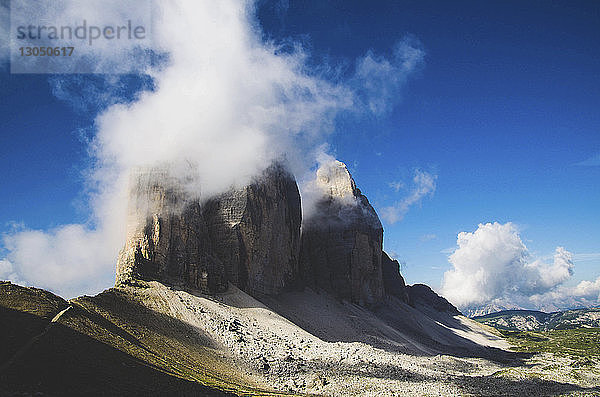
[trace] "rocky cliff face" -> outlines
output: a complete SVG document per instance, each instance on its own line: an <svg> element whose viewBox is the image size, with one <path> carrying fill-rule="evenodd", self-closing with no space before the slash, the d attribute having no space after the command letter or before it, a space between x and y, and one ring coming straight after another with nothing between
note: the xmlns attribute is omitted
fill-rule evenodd
<svg viewBox="0 0 600 397"><path fill-rule="evenodd" d="M137 278L157 280L198 288L206 292L224 291L230 281L251 294L277 294L298 278L298 257L301 219L300 198L294 178L280 165L272 165L250 185L242 189L229 192L203 203L189 197L182 188L182 181L172 177L166 169L141 170L132 176L130 197L127 242L120 254L117 266L117 284L128 282Z"/></svg>
<svg viewBox="0 0 600 397"><path fill-rule="evenodd" d="M422 284L415 284L407 287L408 296L410 305L417 308L424 307L444 313L448 313L452 315L459 315L461 314L455 306L454 306L444 298L436 294L429 286Z"/></svg>
<svg viewBox="0 0 600 397"><path fill-rule="evenodd" d="M305 281L309 286L328 290L338 297L360 304L372 304L381 301L384 295L381 264L382 250L383 228L375 211L366 198L356 186L354 181L344 164L336 161L322 166L317 172L316 190L322 194L316 204L315 212L303 224L301 248L301 266Z"/></svg>
<svg viewBox="0 0 600 397"><path fill-rule="evenodd" d="M171 176L167 168L154 168L136 171L131 177L128 222L128 238L125 246L119 254L116 279L117 284L125 283L139 278L157 280L191 286L209 292L224 290L227 286L227 275L223 262L212 254L210 240L203 211L198 200L191 199L184 191L182 181Z"/></svg>
<svg viewBox="0 0 600 397"><path fill-rule="evenodd" d="M362 305L370 305L382 302L387 294L413 305L423 303L444 311L457 310L425 286L407 287L399 271L399 264L382 251L383 229L376 212L359 189L343 163L333 162L321 167L317 172L316 191L320 194L312 216L303 223L299 192L294 177L279 164L272 165L245 188L230 191L201 203L185 191L186 180L173 177L168 168L141 169L131 176L127 243L118 258L116 284L126 284L137 279L154 280L184 287L193 287L208 293L224 291L230 282L253 296L275 295L301 284L328 291L337 297Z"/></svg>
<svg viewBox="0 0 600 397"><path fill-rule="evenodd" d="M393 260L384 252L382 252L382 271L384 287L386 294L394 296L406 303L409 303L409 299L408 290L405 281L400 272L400 266L398 260Z"/></svg>
<svg viewBox="0 0 600 397"><path fill-rule="evenodd" d="M276 294L295 284L300 275L298 261L300 245L301 209L299 190L294 178L281 165L274 165L252 184L241 190L229 192L208 202L204 207L204 213L207 220L212 252L226 264L227 278L241 289L252 294Z"/></svg>

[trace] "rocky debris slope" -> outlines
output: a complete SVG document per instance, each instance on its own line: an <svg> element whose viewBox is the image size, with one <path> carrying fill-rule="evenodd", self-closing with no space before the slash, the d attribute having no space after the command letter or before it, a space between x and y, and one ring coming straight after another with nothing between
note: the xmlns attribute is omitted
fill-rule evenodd
<svg viewBox="0 0 600 397"><path fill-rule="evenodd" d="M206 292L216 292L226 290L229 281L252 294L277 294L298 279L298 262L301 218L300 197L295 180L281 165L275 164L269 168L250 185L238 190L233 190L202 203L184 189L185 181L172 176L168 168L148 169L140 170L132 176L130 195L127 242L120 254L117 265L117 286L137 279L156 280L197 288Z"/></svg>
<svg viewBox="0 0 600 397"><path fill-rule="evenodd" d="M313 215L303 222L300 260L305 282L311 287L328 291L340 298L363 305L367 305L382 302L384 295L381 261L382 255L383 228L377 214L366 198L357 187L347 168L343 163L337 161L323 165L318 169L315 189L320 196L317 201Z"/></svg>
<svg viewBox="0 0 600 397"><path fill-rule="evenodd" d="M450 341L459 350L441 355L439 350L410 335L406 329L385 321L366 308L340 300L324 292L295 291L268 298L279 302L277 310L234 287L215 295L205 295L196 290L181 290L155 282L140 281L134 286L128 285L108 290L94 297L82 297L66 302L57 297L0 282L0 322L5 326L0 329L0 346L9 346L10 335L21 335L20 330L27 329L36 306L44 307L40 320L46 326L56 311L67 305L71 307L46 332L0 372L0 395L216 395L281 395L286 393L333 396L398 395L553 395L569 393L598 394L600 375L596 369L572 367L570 362L551 357L521 362L512 354L493 349L495 360L484 359L481 341L500 346L505 342L481 329L472 321L460 316L451 316L463 320L451 326L434 321L396 298L394 318L401 322L422 321L421 326ZM293 316L304 319L315 327L328 331L328 336L300 327ZM388 341L379 347L373 345L376 340ZM503 356L508 362L498 362Z"/></svg>

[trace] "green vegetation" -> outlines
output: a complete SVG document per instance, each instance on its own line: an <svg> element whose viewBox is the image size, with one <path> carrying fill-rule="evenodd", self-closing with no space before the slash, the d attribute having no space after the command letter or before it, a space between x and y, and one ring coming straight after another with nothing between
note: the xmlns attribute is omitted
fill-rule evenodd
<svg viewBox="0 0 600 397"><path fill-rule="evenodd" d="M46 291L0 282L0 395L16 393L59 395L175 395L230 396L237 395L270 396L282 394L270 392L250 379L243 370L237 368L212 345L211 340L181 321L149 309L138 302L135 295L122 290L109 290L95 297L82 297L68 302Z"/></svg>
<svg viewBox="0 0 600 397"><path fill-rule="evenodd" d="M575 329L564 329L544 331L514 331L497 329L509 342L515 346L515 350L526 352L546 352L575 359L582 362L590 361L591 362L600 360L600 328L579 328Z"/></svg>

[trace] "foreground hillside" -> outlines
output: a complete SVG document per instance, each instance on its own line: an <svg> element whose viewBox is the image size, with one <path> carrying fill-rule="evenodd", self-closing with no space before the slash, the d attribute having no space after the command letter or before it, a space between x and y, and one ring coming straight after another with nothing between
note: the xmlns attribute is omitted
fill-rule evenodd
<svg viewBox="0 0 600 397"><path fill-rule="evenodd" d="M421 304L414 307L393 299L371 310L310 290L286 293L261 302L232 286L224 293L213 295L170 287L157 282L141 282L137 285L111 289L94 297L81 297L68 302L45 291L4 283L0 284L1 347L0 394L41 393L48 395L305 395L541 395L600 392L593 380L576 381L567 377L555 380L525 354L505 352L506 342L464 317Z"/></svg>
<svg viewBox="0 0 600 397"><path fill-rule="evenodd" d="M206 343L198 331L192 340L187 339L192 335L183 324L140 306L115 291L96 298L108 307L118 305L115 315L100 314L96 305L92 306L87 297L68 302L46 291L3 283L0 286L0 360L0 395L11 395L15 393L41 393L49 395L195 395L218 396L230 395L229 390L253 392L257 390L252 383L227 365ZM127 322L118 322L117 314L128 317ZM228 371L235 375L235 382L227 377ZM185 352L184 361L180 355ZM191 367L188 360L193 360Z"/></svg>

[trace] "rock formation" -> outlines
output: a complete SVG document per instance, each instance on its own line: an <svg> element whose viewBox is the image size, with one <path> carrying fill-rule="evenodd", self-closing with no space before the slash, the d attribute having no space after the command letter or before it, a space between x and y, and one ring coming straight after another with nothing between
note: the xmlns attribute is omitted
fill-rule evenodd
<svg viewBox="0 0 600 397"><path fill-rule="evenodd" d="M299 276L298 260L300 245L301 210L300 197L297 185L293 176L280 165L274 165L267 169L262 176L250 185L240 190L228 192L206 203L204 210L213 251L217 257L226 264L227 278L241 289L252 294L276 294L295 284Z"/></svg>
<svg viewBox="0 0 600 397"><path fill-rule="evenodd" d="M398 260L393 260L384 252L382 252L382 271L384 287L386 294L394 296L406 303L410 302L407 288L405 281L400 272L400 266Z"/></svg>
<svg viewBox="0 0 600 397"><path fill-rule="evenodd" d="M376 212L365 197L356 186L352 177L343 163L336 161L324 165L317 171L316 190L321 196L316 202L314 212L310 218L305 220L302 227L301 258L302 271L307 285L332 292L335 296L363 305L373 304L381 301L384 295L381 266L383 229Z"/></svg>
<svg viewBox="0 0 600 397"><path fill-rule="evenodd" d="M137 170L131 177L127 241L118 258L116 285L128 283L138 279L155 280L178 286L196 288L208 293L224 291L230 282L253 296L275 295L301 284L328 291L336 297L362 305L382 303L386 293L414 306L422 303L444 311L457 310L425 286L407 287L399 271L399 264L382 251L383 229L376 212L359 189L343 163L335 161L322 166L317 172L315 191L319 194L312 216L303 223L299 192L294 177L280 164L275 163L244 188L232 190L202 202L185 190L193 176L175 177L168 167Z"/></svg>
<svg viewBox="0 0 600 397"><path fill-rule="evenodd" d="M157 280L185 285L211 292L225 290L228 280L223 262L212 254L210 241L202 208L198 200L191 199L183 189L183 181L172 176L167 167L138 170L131 175L128 216L128 234L126 244L120 253L117 264L116 284L122 284L139 278Z"/></svg>
<svg viewBox="0 0 600 397"><path fill-rule="evenodd" d="M250 185L242 189L231 191L202 203L185 192L183 180L173 177L166 168L140 170L132 176L131 184L127 242L120 254L117 266L117 284L131 281L138 278L156 280L198 288L208 293L225 290L229 281L251 294L277 294L298 278L298 259L301 220L300 197L295 180L282 166L277 164L270 167Z"/></svg>
<svg viewBox="0 0 600 397"><path fill-rule="evenodd" d="M410 305L417 308L424 307L444 313L448 313L452 315L459 315L461 314L456 307L451 304L444 298L436 294L429 286L422 284L415 284L407 287L408 296Z"/></svg>

